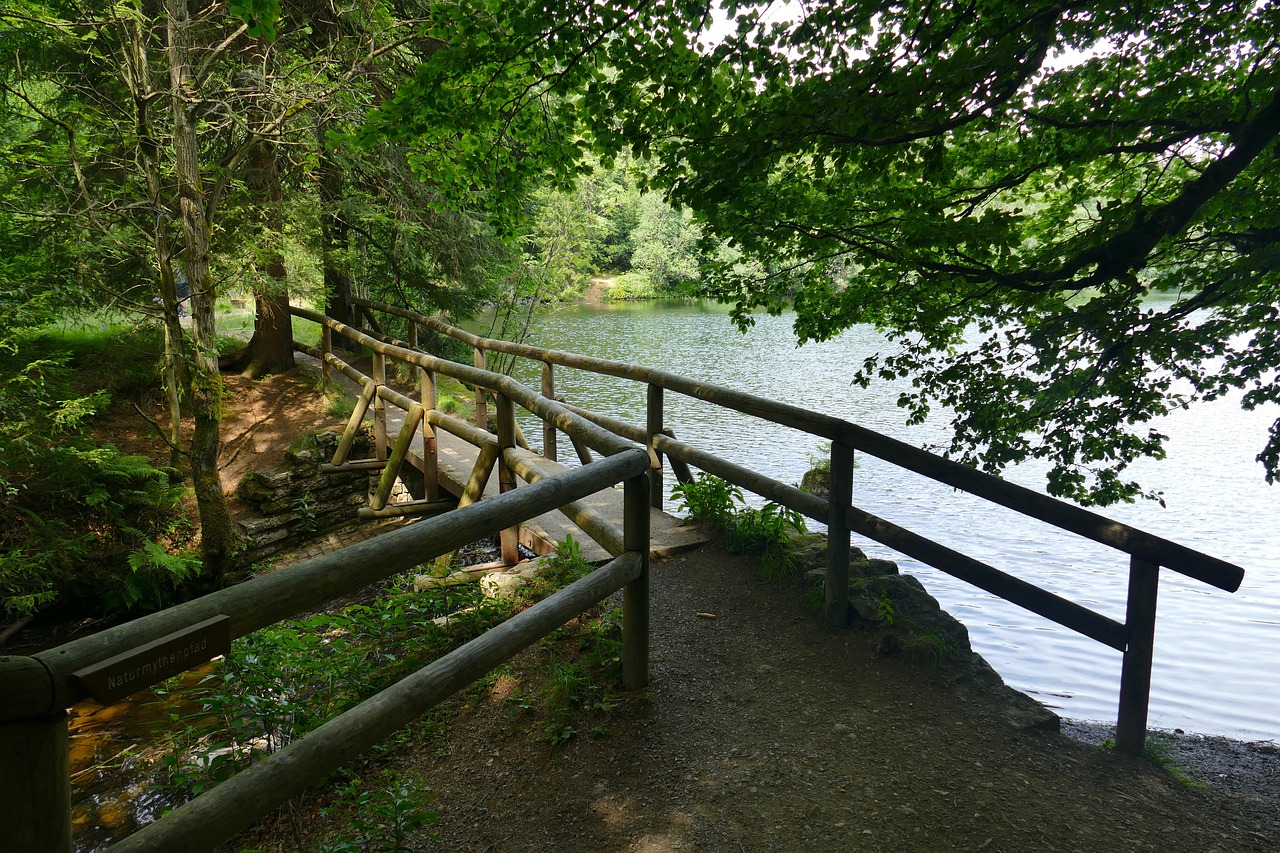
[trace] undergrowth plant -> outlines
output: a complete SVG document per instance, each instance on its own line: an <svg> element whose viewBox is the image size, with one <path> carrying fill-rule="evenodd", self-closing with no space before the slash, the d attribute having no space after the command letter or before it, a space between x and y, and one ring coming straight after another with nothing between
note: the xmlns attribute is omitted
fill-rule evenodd
<svg viewBox="0 0 1280 853"><path fill-rule="evenodd" d="M673 496L679 501L678 510L690 512L695 518L709 522L724 534L727 546L732 553L754 553L760 556L762 578L773 582L784 583L794 578L797 572L792 534L806 532L805 520L799 512L770 502L759 508L746 506L742 491L736 486L720 478L703 473L690 482L678 485L673 490Z"/></svg>
<svg viewBox="0 0 1280 853"><path fill-rule="evenodd" d="M583 732L594 738L608 735L607 719L619 702L612 691L621 678L622 648L622 612L618 607L578 621L573 629L563 628L549 635L542 645L549 659L544 667L541 695L545 716L543 727L546 741L553 746L561 745Z"/></svg>
<svg viewBox="0 0 1280 853"><path fill-rule="evenodd" d="M744 503L743 493L740 488L719 477L703 473L698 475L691 482L678 484L672 491L672 497L678 500L677 510L687 511L696 518L710 523L718 528L725 529L733 525L738 505Z"/></svg>
<svg viewBox="0 0 1280 853"><path fill-rule="evenodd" d="M538 598L544 597L566 586L592 572L593 566L583 558L580 543L568 534L565 541L560 543L553 553L542 558L541 569L529 589L529 595Z"/></svg>
<svg viewBox="0 0 1280 853"><path fill-rule="evenodd" d="M959 648L954 640L944 632L935 628L920 629L912 625L906 638L901 641L902 648L909 656L940 668L959 654Z"/></svg>
<svg viewBox="0 0 1280 853"><path fill-rule="evenodd" d="M412 837L422 829L440 822L439 814L426 807L433 796L424 789L420 780L414 775L385 771L375 786L363 786L358 779L340 787L334 806L321 810L324 815L338 815L344 824L320 849L320 853L408 853L416 848L409 846Z"/></svg>
<svg viewBox="0 0 1280 853"><path fill-rule="evenodd" d="M194 685L175 679L155 691L170 702L168 721L159 734L164 740L162 763L164 782L181 796L194 796L275 751L511 615L512 603L486 597L475 585L416 590L407 574L386 585L371 601L274 624L234 641L230 655L211 665L209 673ZM448 615L448 629L433 620Z"/></svg>
<svg viewBox="0 0 1280 853"><path fill-rule="evenodd" d="M153 329L35 332L7 339L0 348L0 620L27 617L59 598L71 598L94 610L165 606L179 586L199 573L199 563L184 552L191 547L192 530L180 509L186 489L171 482L171 471L93 439L90 429L118 395L140 396L158 389L159 341Z"/></svg>
<svg viewBox="0 0 1280 853"><path fill-rule="evenodd" d="M1179 764L1174 756L1174 736L1168 733L1156 731L1147 731L1143 746L1142 757L1148 761L1161 767L1169 773L1173 778L1186 787L1194 789L1203 789L1209 787L1206 783L1193 777ZM1110 750L1115 748L1115 739L1108 738L1101 742L1101 748Z"/></svg>

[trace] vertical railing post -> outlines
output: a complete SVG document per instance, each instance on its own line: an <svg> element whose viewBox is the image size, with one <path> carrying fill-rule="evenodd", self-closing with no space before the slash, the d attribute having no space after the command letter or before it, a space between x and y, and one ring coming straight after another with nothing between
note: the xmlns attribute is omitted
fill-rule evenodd
<svg viewBox="0 0 1280 853"><path fill-rule="evenodd" d="M543 456L552 461L557 461L557 431L553 423L543 420ZM541 395L550 400L555 400L554 367L550 362L542 362L541 371Z"/></svg>
<svg viewBox="0 0 1280 853"><path fill-rule="evenodd" d="M66 712L60 711L41 719L0 722L0 754L3 758L4 771L0 775L0 839L8 839L2 846L6 853L72 853L70 809L69 766L69 739Z"/></svg>
<svg viewBox="0 0 1280 853"><path fill-rule="evenodd" d="M1125 624L1128 636L1122 667L1116 737L1116 750L1132 754L1141 754L1145 745L1147 725L1158 591L1159 566L1133 555L1130 564L1126 620Z"/></svg>
<svg viewBox="0 0 1280 853"><path fill-rule="evenodd" d="M830 459L830 490L829 495L827 565L825 577L825 621L829 627L842 628L847 622L849 590L850 534L846 515L852 499L853 449L837 439L832 441Z"/></svg>
<svg viewBox="0 0 1280 853"><path fill-rule="evenodd" d="M498 459L499 493L505 493L516 489L515 473L506 460L506 451L516 446L516 439L514 406L510 398L503 394L497 394L495 398L498 442ZM500 547L502 560L505 566L515 566L519 561L518 547L519 537L519 525L513 527L505 528L500 532Z"/></svg>
<svg viewBox="0 0 1280 853"><path fill-rule="evenodd" d="M322 376L325 383L331 382L331 367L326 357L332 352L332 330L327 326L322 326L321 330L322 372Z"/></svg>
<svg viewBox="0 0 1280 853"><path fill-rule="evenodd" d="M418 324L412 320L408 320L407 333L407 342L410 349L418 349Z"/></svg>
<svg viewBox="0 0 1280 853"><path fill-rule="evenodd" d="M475 391L475 423L478 428L484 430L488 429L486 394L485 389L477 384ZM473 364L477 369L486 370L487 366L485 351L478 347L473 352Z"/></svg>
<svg viewBox="0 0 1280 853"><path fill-rule="evenodd" d="M375 393L372 400L375 447L375 458L380 461L386 461L387 457L386 403ZM375 351L372 355L372 378L375 385L379 388L386 385L386 371L385 356Z"/></svg>
<svg viewBox="0 0 1280 853"><path fill-rule="evenodd" d="M650 485L649 501L653 508L662 509L664 496L662 469L662 456L655 446L654 436L661 433L664 428L664 406L663 387L649 383L647 395L647 416L646 421L647 443L651 461L648 473Z"/></svg>
<svg viewBox="0 0 1280 853"><path fill-rule="evenodd" d="M649 683L649 621L650 518L649 479L640 474L625 481L623 518L624 530L624 549L642 554L642 569L640 575L624 587L623 610L623 638L622 661L624 688L630 690L641 689Z"/></svg>
<svg viewBox="0 0 1280 853"><path fill-rule="evenodd" d="M420 400L427 413L422 426L422 448L424 491L424 500L439 500L439 485L437 447L437 441L434 429L430 422L430 414L437 409L437 392L434 372L419 367L420 381ZM414 323L411 328L417 328Z"/></svg>

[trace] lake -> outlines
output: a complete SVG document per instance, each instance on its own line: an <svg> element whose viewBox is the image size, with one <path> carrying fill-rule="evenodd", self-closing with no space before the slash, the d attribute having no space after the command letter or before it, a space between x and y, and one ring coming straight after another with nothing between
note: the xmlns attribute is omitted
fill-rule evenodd
<svg viewBox="0 0 1280 853"><path fill-rule="evenodd" d="M1280 488L1267 486L1255 458L1278 407L1246 413L1231 399L1173 414L1157 425L1170 437L1167 460L1137 463L1132 472L1145 486L1164 491L1167 509L1151 502L1102 509L1102 514L1242 566L1246 573L1242 588L1232 595L1162 570L1149 725L1249 739L1280 739ZM535 322L528 343L646 365L837 416L916 445L939 443L948 436L945 419L909 428L896 402L898 387L884 382L865 390L849 385L852 367L886 343L871 327L853 328L834 340L797 347L789 316L760 316L747 336L736 331L722 306L690 303L645 303L561 308ZM1128 556L974 498L860 453L854 475L854 500L859 507L1123 622ZM1121 654L878 545L853 538L869 555L891 559L922 580L941 605L967 626L974 646L1009 682L1071 719L1115 721ZM665 421L684 441L787 482L798 483L820 445L817 438L668 392ZM644 424L645 389L633 383L557 367L557 392L570 402ZM1042 490L1041 469L1028 465L1007 471L1006 479ZM536 388L538 376L527 362L517 366L516 377ZM524 430L537 445L542 431L529 421Z"/></svg>

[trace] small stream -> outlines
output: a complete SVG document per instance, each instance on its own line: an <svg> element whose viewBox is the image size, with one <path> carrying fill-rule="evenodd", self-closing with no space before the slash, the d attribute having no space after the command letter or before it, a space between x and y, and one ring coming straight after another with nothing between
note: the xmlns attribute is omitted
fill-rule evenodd
<svg viewBox="0 0 1280 853"><path fill-rule="evenodd" d="M202 692L197 686L219 666L215 661L188 671L151 690L144 690L108 707L89 699L75 705L69 712L71 800L73 846L76 853L96 853L159 818L164 812L186 800L185 793L166 789L163 760L170 752L166 735L190 724L200 731L214 731L216 722L199 702ZM500 557L497 537L491 537L456 550L455 563L462 566L491 562ZM348 598L338 600L331 606L338 608L366 600L378 583ZM446 615L450 610L432 611L432 615ZM523 558L535 556L521 547Z"/></svg>
<svg viewBox="0 0 1280 853"><path fill-rule="evenodd" d="M159 817L164 810L181 802L181 797L163 787L159 764L164 751L161 734L170 723L170 714L187 715L200 708L146 690L106 708L90 699L74 705L69 714L73 847L79 853L102 850ZM209 672L208 665L181 675L182 681L193 684Z"/></svg>

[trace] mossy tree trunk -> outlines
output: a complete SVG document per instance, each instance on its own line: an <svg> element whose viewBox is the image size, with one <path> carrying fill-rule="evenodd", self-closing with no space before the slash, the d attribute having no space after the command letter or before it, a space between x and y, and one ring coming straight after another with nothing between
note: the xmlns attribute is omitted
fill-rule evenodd
<svg viewBox="0 0 1280 853"><path fill-rule="evenodd" d="M254 283L255 313L254 332L247 346L223 365L224 369L235 370L251 380L295 368L287 272L283 246L285 229L284 195L280 172L278 139L281 123L271 112L270 84L272 55L263 39L258 38L251 52L251 64L236 75L235 86L244 93L251 136L245 160L244 179L255 211L256 255L260 260L255 264L257 275Z"/></svg>
<svg viewBox="0 0 1280 853"><path fill-rule="evenodd" d="M321 201L322 259L326 300L325 313L348 325L357 326L355 311L350 299L354 294L352 277L346 260L350 227L342 206L344 175L344 167L334 151L323 143L328 130L326 124L321 123L318 130L321 146L319 196ZM333 347L350 350L354 345L341 335L333 335Z"/></svg>
<svg viewBox="0 0 1280 853"><path fill-rule="evenodd" d="M191 291L192 334L190 339L178 336L183 357L175 360L179 381L186 391L194 423L189 459L201 524L202 554L208 576L217 584L225 581L239 537L223 492L218 465L223 384L218 369L216 348L215 287L210 268L210 235L201 176L196 123L193 113L200 97L189 64L189 12L186 0L166 0L167 26L167 50L173 111L173 143L184 239L183 261Z"/></svg>

